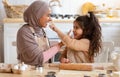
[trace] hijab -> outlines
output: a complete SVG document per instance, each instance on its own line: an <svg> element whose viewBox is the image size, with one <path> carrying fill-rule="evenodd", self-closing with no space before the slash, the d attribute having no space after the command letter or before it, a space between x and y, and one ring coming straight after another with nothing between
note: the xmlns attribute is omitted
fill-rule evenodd
<svg viewBox="0 0 120 77"><path fill-rule="evenodd" d="M35 30L39 32L39 31L41 27L40 22L39 24L39 19L43 16L46 11L48 11L49 7L48 3L44 1L40 0L36 0L38 1L35 1L25 10L24 15L24 20L28 25L32 26Z"/></svg>

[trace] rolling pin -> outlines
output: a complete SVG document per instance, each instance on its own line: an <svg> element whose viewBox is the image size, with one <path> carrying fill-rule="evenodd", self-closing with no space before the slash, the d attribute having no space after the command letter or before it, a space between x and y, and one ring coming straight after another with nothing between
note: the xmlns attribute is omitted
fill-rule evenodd
<svg viewBox="0 0 120 77"><path fill-rule="evenodd" d="M93 64L81 63L60 63L59 68L63 70L76 70L87 71L91 71L93 68Z"/></svg>

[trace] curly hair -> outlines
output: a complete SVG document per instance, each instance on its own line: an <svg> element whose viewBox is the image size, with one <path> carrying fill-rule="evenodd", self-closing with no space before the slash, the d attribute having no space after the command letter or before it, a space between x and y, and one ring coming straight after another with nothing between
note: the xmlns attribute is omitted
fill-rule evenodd
<svg viewBox="0 0 120 77"><path fill-rule="evenodd" d="M101 27L98 20L95 16L93 12L88 12L88 15L78 16L74 22L77 22L83 31L83 33L81 37L81 38L85 38L90 40L89 55L91 56L95 56L100 52L101 46L101 41L102 43L101 36L102 36L101 31Z"/></svg>

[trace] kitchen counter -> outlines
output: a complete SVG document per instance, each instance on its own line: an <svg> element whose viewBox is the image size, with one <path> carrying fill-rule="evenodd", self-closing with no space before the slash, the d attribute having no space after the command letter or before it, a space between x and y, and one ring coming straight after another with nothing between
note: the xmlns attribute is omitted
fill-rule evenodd
<svg viewBox="0 0 120 77"><path fill-rule="evenodd" d="M120 23L120 18L99 18L99 21L103 23ZM2 21L6 22L11 23L21 22L24 22L22 18L6 18ZM63 22L67 23L72 22L75 20L73 19L53 19L53 21L59 23Z"/></svg>
<svg viewBox="0 0 120 77"><path fill-rule="evenodd" d="M75 71L71 70L63 70L59 69L59 64L46 64L43 70L43 72L41 72L38 70L30 70L26 71L21 74L17 74L7 73L0 73L0 77L45 77L45 76L48 72L52 71L56 72L55 76L58 77L84 77L84 75L88 75L92 77L98 77L98 74L106 74L107 76L106 71L107 68L108 70L108 66L111 70L110 66L112 66L112 63L96 63L97 66L103 66L106 68L103 70L98 69L94 69L91 71L80 71L76 70L78 71L73 70Z"/></svg>

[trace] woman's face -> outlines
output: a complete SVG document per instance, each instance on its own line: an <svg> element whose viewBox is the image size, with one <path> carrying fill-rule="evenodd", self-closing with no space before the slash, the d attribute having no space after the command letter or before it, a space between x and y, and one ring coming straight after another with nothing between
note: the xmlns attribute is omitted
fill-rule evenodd
<svg viewBox="0 0 120 77"><path fill-rule="evenodd" d="M50 16L51 12L50 8L40 19L39 21L42 28L43 26L45 28L46 27L48 22L51 21L51 17Z"/></svg>
<svg viewBox="0 0 120 77"><path fill-rule="evenodd" d="M74 22L73 31L74 37L75 39L79 39L81 36L83 32L83 31L80 26L79 26L77 22Z"/></svg>

